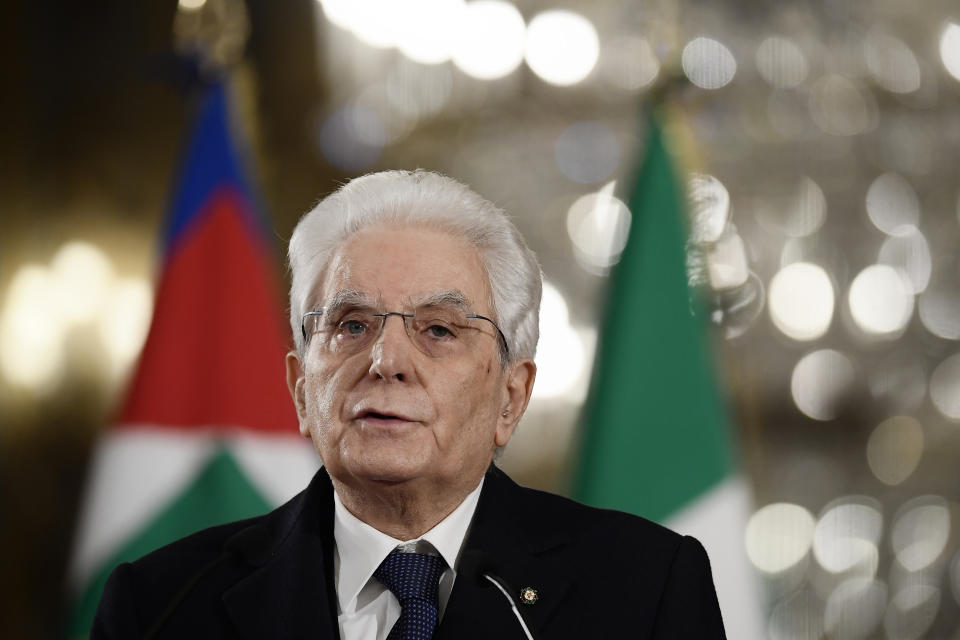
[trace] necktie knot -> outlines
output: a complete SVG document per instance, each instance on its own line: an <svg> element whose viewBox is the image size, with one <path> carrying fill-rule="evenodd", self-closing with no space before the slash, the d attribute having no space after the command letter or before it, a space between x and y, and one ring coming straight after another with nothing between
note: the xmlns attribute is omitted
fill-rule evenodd
<svg viewBox="0 0 960 640"><path fill-rule="evenodd" d="M418 553L406 553L393 550L375 571L374 576L395 595L401 606L401 615L388 636L388 640L429 640L433 635L438 619L438 606L439 580L447 564L441 556Z"/></svg>
<svg viewBox="0 0 960 640"><path fill-rule="evenodd" d="M446 567L446 563L441 556L418 553L406 553L394 550L387 557L374 573L375 577L391 591L401 603L411 598L418 598L436 603L438 596L438 587L439 579Z"/></svg>

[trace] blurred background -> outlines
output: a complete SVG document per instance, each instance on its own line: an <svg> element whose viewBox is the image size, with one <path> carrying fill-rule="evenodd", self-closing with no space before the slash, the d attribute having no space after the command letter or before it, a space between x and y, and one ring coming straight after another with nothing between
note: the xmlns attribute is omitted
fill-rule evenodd
<svg viewBox="0 0 960 640"><path fill-rule="evenodd" d="M658 104L690 197L689 277L706 304L716 377L729 413L737 464L751 496L740 539L757 583L764 638L960 638L960 431L960 11L955 2L745 2L680 0L519 1L184 0L146 3L113 2L5 3L2 24L0 275L0 538L4 552L0 633L7 638L62 638L70 597L66 578L91 452L120 401L149 328L161 251L161 232L196 103L196 78L213 68L227 69L231 110L253 189L273 234L278 278L288 237L299 216L344 180L376 169L424 167L450 174L506 209L541 260L546 281L535 397L502 463L522 483L567 494L610 272L622 252L632 218L626 203L644 148L644 105Z"/></svg>

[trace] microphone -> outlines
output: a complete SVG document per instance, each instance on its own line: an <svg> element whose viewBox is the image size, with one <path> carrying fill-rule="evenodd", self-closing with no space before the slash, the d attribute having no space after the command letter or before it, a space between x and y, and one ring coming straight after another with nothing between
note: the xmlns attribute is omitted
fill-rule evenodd
<svg viewBox="0 0 960 640"><path fill-rule="evenodd" d="M512 589L506 581L498 575L494 561L490 555L482 551L472 549L464 552L459 564L458 572L468 579L483 587L492 584L506 599L524 632L527 640L536 640L526 624L518 608Z"/></svg>

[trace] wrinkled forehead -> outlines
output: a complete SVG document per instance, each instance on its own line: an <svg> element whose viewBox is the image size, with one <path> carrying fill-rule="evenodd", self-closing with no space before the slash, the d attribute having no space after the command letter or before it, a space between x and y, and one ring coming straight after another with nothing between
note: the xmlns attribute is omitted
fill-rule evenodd
<svg viewBox="0 0 960 640"><path fill-rule="evenodd" d="M312 307L353 302L385 308L395 308L442 302L492 313L492 295L488 276L479 251L465 240L447 232L430 229L403 227L399 228L378 227L361 230L351 235L338 245L312 291L308 302Z"/></svg>
<svg viewBox="0 0 960 640"><path fill-rule="evenodd" d="M387 308L380 293L371 293L349 289L341 289L330 292L318 302L329 315L343 309L360 308L378 310ZM434 307L453 308L466 312L472 309L473 304L465 294L458 290L445 290L428 293L417 297L409 297L402 301L403 308L410 310L427 307Z"/></svg>

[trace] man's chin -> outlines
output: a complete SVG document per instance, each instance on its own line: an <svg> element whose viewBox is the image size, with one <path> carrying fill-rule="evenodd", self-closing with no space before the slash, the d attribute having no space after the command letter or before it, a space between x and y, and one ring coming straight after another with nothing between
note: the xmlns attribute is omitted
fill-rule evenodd
<svg viewBox="0 0 960 640"><path fill-rule="evenodd" d="M404 460L376 461L365 461L348 465L350 475L364 482L391 485L413 482L424 477L428 466L421 460L402 459Z"/></svg>

